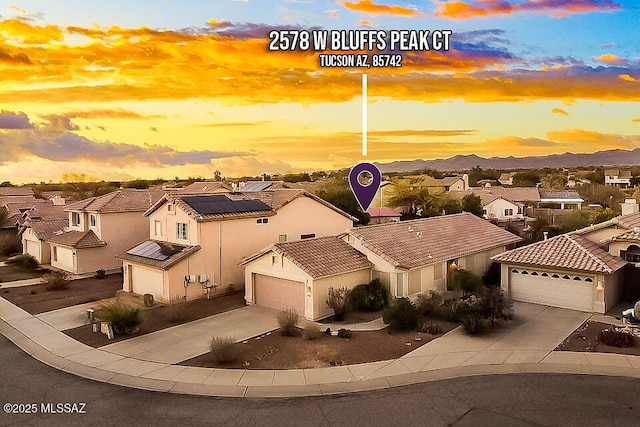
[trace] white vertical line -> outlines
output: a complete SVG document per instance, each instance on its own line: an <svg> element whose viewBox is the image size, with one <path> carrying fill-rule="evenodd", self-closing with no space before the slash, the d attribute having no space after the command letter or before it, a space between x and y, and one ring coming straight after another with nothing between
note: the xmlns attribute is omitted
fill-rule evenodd
<svg viewBox="0 0 640 427"><path fill-rule="evenodd" d="M367 74L362 73L362 78L362 155L367 157Z"/></svg>

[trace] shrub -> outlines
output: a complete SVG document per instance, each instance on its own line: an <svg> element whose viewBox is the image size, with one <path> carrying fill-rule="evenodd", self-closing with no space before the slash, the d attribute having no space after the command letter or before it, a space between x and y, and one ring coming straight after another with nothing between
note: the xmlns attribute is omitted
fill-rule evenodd
<svg viewBox="0 0 640 427"><path fill-rule="evenodd" d="M352 333L351 330L342 328L343 329L339 329L337 335L338 337L348 339L352 337Z"/></svg>
<svg viewBox="0 0 640 427"><path fill-rule="evenodd" d="M238 356L237 345L236 347L235 339L231 337L213 337L210 346L210 353L215 362L222 363L230 363L236 361Z"/></svg>
<svg viewBox="0 0 640 427"><path fill-rule="evenodd" d="M501 267L500 263L492 262L489 267L485 273L482 277L482 283L488 287L499 286L501 279Z"/></svg>
<svg viewBox="0 0 640 427"><path fill-rule="evenodd" d="M334 313L335 320L339 321L343 320L349 308L348 304L349 302L349 296L352 291L346 288L347 287L337 288L329 287L328 292L328 297L326 301L327 306L333 309Z"/></svg>
<svg viewBox="0 0 640 427"><path fill-rule="evenodd" d="M21 270L30 271L34 270L38 268L38 261L31 255L27 254L23 254L16 257L8 259L5 264L13 265Z"/></svg>
<svg viewBox="0 0 640 427"><path fill-rule="evenodd" d="M0 245L0 255L9 256L20 253L22 249L21 242L17 239L12 239Z"/></svg>
<svg viewBox="0 0 640 427"><path fill-rule="evenodd" d="M416 329L419 316L419 312L408 298L400 298L391 306L383 311L383 319L384 323L389 324L392 330L407 330Z"/></svg>
<svg viewBox="0 0 640 427"><path fill-rule="evenodd" d="M462 317L468 314L481 312L481 310L479 302L477 298L473 296L465 299L461 299L455 300L451 303L451 310L452 320L456 321L460 321Z"/></svg>
<svg viewBox="0 0 640 427"><path fill-rule="evenodd" d="M603 344L610 346L622 348L626 347L630 347L634 345L634 336L626 332L620 331L613 328L608 328L603 330L599 333L598 338Z"/></svg>
<svg viewBox="0 0 640 427"><path fill-rule="evenodd" d="M168 320L173 323L178 323L183 321L187 319L188 310L186 302L184 298L180 296L176 296L170 299L169 305L165 306L164 309Z"/></svg>
<svg viewBox="0 0 640 427"><path fill-rule="evenodd" d="M140 308L134 307L118 302L115 302L110 304L102 305L99 309L96 315L100 320L111 323L114 329L114 332L122 334L132 334L137 332L139 326L144 320L143 315Z"/></svg>
<svg viewBox="0 0 640 427"><path fill-rule="evenodd" d="M480 288L481 284L481 280L478 276L471 272L467 270L463 269L459 269L454 272L452 280L451 287L454 290L459 290L463 292L463 295L468 295L476 293Z"/></svg>
<svg viewBox="0 0 640 427"><path fill-rule="evenodd" d="M431 290L426 294L419 294L417 298L416 306L419 312L424 315L428 315L432 313L435 309L443 304L443 298L442 293L436 290Z"/></svg>
<svg viewBox="0 0 640 427"><path fill-rule="evenodd" d="M482 314L478 312L472 312L464 315L460 318L460 322L464 330L470 335L475 335L481 332L484 326L484 319Z"/></svg>
<svg viewBox="0 0 640 427"><path fill-rule="evenodd" d="M96 272L95 278L98 279L104 279L106 276L106 271L103 269L98 269Z"/></svg>
<svg viewBox="0 0 640 427"><path fill-rule="evenodd" d="M280 312L277 317L277 320L281 330L281 334L284 336L295 336L299 333L296 327L296 323L298 318L297 312L293 309L287 309Z"/></svg>
<svg viewBox="0 0 640 427"><path fill-rule="evenodd" d="M507 298L499 287L495 287L487 288L485 287L482 292L480 303L482 313L485 319L489 319L493 327L494 322L502 320L507 321L513 319L513 310L511 301Z"/></svg>
<svg viewBox="0 0 640 427"><path fill-rule="evenodd" d="M305 340L315 340L321 338L323 334L320 325L314 322L307 322L303 328L302 335Z"/></svg>
<svg viewBox="0 0 640 427"><path fill-rule="evenodd" d="M387 289L377 277L367 284L362 284L355 287L352 291L350 299L350 303L352 307L362 311L374 311L382 309L388 306L389 298L389 293Z"/></svg>
<svg viewBox="0 0 640 427"><path fill-rule="evenodd" d="M427 333L433 335L437 335L442 333L442 327L438 324L428 321L426 321L421 324L418 328L418 332Z"/></svg>
<svg viewBox="0 0 640 427"><path fill-rule="evenodd" d="M66 273L59 271L53 271L44 276L45 282L45 288L47 291L51 291L66 290L68 287L69 281Z"/></svg>
<svg viewBox="0 0 640 427"><path fill-rule="evenodd" d="M452 309L452 304L444 304L437 307L432 311L431 316L438 319L449 321L457 321L454 313Z"/></svg>

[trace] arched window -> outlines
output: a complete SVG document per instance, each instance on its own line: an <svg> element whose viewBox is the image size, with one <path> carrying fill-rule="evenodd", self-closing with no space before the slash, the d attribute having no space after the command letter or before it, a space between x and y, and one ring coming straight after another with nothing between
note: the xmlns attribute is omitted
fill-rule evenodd
<svg viewBox="0 0 640 427"><path fill-rule="evenodd" d="M554 274L553 273L552 278L559 278L559 275L558 274Z"/></svg>
<svg viewBox="0 0 640 427"><path fill-rule="evenodd" d="M572 279L575 281L582 281L581 277L577 276L576 276Z"/></svg>
<svg viewBox="0 0 640 427"><path fill-rule="evenodd" d="M512 272L513 273L517 274L518 273L520 272L516 269L513 269Z"/></svg>
<svg viewBox="0 0 640 427"><path fill-rule="evenodd" d="M543 277L548 277L548 274L545 272L544 272L540 275Z"/></svg>
<svg viewBox="0 0 640 427"><path fill-rule="evenodd" d="M570 276L566 275L562 276L563 279L569 280L570 278Z"/></svg>
<svg viewBox="0 0 640 427"><path fill-rule="evenodd" d="M523 270L522 269L521 274L526 275L530 274L525 270Z"/></svg>
<svg viewBox="0 0 640 427"><path fill-rule="evenodd" d="M530 274L533 276L538 276L539 275L538 272L534 271Z"/></svg>
<svg viewBox="0 0 640 427"><path fill-rule="evenodd" d="M585 277L585 282L593 282L593 279L589 277L587 277L586 279Z"/></svg>

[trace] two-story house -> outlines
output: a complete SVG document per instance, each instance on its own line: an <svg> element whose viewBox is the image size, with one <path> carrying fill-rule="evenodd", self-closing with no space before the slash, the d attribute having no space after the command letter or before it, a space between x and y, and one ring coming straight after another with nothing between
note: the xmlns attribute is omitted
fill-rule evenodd
<svg viewBox="0 0 640 427"><path fill-rule="evenodd" d="M613 169L609 169L604 171L604 181L605 185L609 185L618 187L623 188L627 188L631 187L631 183L632 175L630 170Z"/></svg>
<svg viewBox="0 0 640 427"><path fill-rule="evenodd" d="M114 257L133 245L149 236L148 220L143 213L162 196L163 192L159 190L120 189L102 196L90 198L66 205L65 210L68 214L68 225L63 232L46 239L50 246L50 258L51 266L74 274L84 274L102 270L119 270L122 264Z"/></svg>
<svg viewBox="0 0 640 427"><path fill-rule="evenodd" d="M119 256L122 261L124 272L123 290L140 294L153 294L155 299L166 302L180 298L197 299L209 294L244 289L244 270L239 264L243 258L250 256L270 244L338 234L348 231L353 225L354 218L314 195L299 189L276 189L274 190L212 194L166 194L145 213L151 238L131 247Z"/></svg>

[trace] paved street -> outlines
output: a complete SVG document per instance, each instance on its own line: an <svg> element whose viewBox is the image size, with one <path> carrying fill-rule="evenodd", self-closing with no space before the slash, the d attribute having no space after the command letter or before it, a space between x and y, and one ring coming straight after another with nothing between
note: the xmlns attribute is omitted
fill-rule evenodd
<svg viewBox="0 0 640 427"><path fill-rule="evenodd" d="M440 381L369 392L327 397L277 399L231 399L190 396L144 391L91 381L53 369L29 357L5 338L0 335L0 393L2 403L86 403L86 414L38 414L32 415L0 414L0 426L65 425L69 426L112 425L197 426L201 425L244 426L330 426L334 425L383 426L398 425L415 426L523 426L536 425L591 426L640 425L640 407L637 397L640 392L640 380L627 378L549 374L524 374L472 377Z"/></svg>

